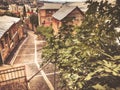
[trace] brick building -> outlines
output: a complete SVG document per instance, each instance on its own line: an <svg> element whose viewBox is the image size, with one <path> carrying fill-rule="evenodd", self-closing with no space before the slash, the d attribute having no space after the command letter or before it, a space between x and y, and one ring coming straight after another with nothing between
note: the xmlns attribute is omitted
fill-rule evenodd
<svg viewBox="0 0 120 90"><path fill-rule="evenodd" d="M4 63L6 59L10 54L11 52L21 39L22 39L23 35L23 31L22 24L20 20L20 18L18 18L7 16L1 16L0 19L0 64L1 62Z"/></svg>
<svg viewBox="0 0 120 90"><path fill-rule="evenodd" d="M81 9L76 6L70 6L64 5L64 6L57 11L57 12L52 15L53 19L52 22L52 26L55 32L55 34L57 34L59 29L63 23L63 21L64 23L67 19L68 21L67 23L71 24L75 26L80 26L84 18L84 13L80 10ZM68 20L73 20L71 21Z"/></svg>
<svg viewBox="0 0 120 90"><path fill-rule="evenodd" d="M39 25L42 26L50 26L52 23L52 16L62 5L63 4L53 3L44 3L44 4L39 10L38 16L39 20Z"/></svg>

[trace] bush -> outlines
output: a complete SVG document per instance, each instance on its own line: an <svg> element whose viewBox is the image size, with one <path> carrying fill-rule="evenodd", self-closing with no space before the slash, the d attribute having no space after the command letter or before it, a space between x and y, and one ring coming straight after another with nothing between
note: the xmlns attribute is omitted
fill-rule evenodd
<svg viewBox="0 0 120 90"><path fill-rule="evenodd" d="M48 27L40 26L38 28L37 26L36 34L39 35L43 35L41 36L45 37L46 40L49 40L53 35L53 31L52 27Z"/></svg>

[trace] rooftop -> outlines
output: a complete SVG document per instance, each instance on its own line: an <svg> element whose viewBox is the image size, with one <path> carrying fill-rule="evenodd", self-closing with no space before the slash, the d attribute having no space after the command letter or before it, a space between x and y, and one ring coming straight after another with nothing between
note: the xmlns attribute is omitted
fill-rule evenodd
<svg viewBox="0 0 120 90"><path fill-rule="evenodd" d="M76 6L80 8L80 10L83 10L81 11L86 12L88 8L87 7L88 3L87 5L85 2L70 2L65 4L69 5L67 6Z"/></svg>
<svg viewBox="0 0 120 90"><path fill-rule="evenodd" d="M52 15L55 19L60 20L64 19L67 15L71 13L76 7L77 9L77 6L65 6L67 5L64 6L57 11L57 12Z"/></svg>
<svg viewBox="0 0 120 90"><path fill-rule="evenodd" d="M44 5L39 9L59 9L62 5L63 4L55 3L44 3Z"/></svg>
<svg viewBox="0 0 120 90"><path fill-rule="evenodd" d="M4 15L6 16L0 16L0 39L6 31L15 23L16 23L21 19L19 18L8 16Z"/></svg>

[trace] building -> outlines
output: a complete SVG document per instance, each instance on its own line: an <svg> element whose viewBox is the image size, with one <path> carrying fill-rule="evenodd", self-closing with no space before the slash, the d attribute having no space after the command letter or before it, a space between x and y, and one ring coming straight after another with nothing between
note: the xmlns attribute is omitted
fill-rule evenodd
<svg viewBox="0 0 120 90"><path fill-rule="evenodd" d="M24 6L23 5L11 4L9 6L9 12L16 14L18 16L23 15L23 8Z"/></svg>
<svg viewBox="0 0 120 90"><path fill-rule="evenodd" d="M4 14L7 10L0 9L0 16Z"/></svg>
<svg viewBox="0 0 120 90"><path fill-rule="evenodd" d="M15 4L10 4L9 7L9 11L13 13L17 13L18 11L18 6Z"/></svg>
<svg viewBox="0 0 120 90"><path fill-rule="evenodd" d="M64 5L64 6L57 11L57 12L52 15L53 19L52 22L52 26L55 32L55 34L57 34L59 29L63 23L64 22L67 20L73 20L71 21L66 22L69 23L75 26L80 26L84 18L84 13L76 6L70 6Z"/></svg>
<svg viewBox="0 0 120 90"><path fill-rule="evenodd" d="M6 59L10 54L11 52L21 39L22 39L23 35L23 31L22 24L20 20L20 18L11 17L9 16L0 16L0 64L1 62L4 63Z"/></svg>
<svg viewBox="0 0 120 90"><path fill-rule="evenodd" d="M17 14L18 13L21 15L23 15L23 10L24 6L23 5L19 5L18 8Z"/></svg>
<svg viewBox="0 0 120 90"><path fill-rule="evenodd" d="M37 0L33 0L33 5L37 5Z"/></svg>
<svg viewBox="0 0 120 90"><path fill-rule="evenodd" d="M50 26L52 23L52 16L62 5L63 4L55 3L44 3L44 4L39 10L38 16L39 20L39 25L42 26Z"/></svg>
<svg viewBox="0 0 120 90"><path fill-rule="evenodd" d="M9 6L9 10L10 12L15 14L19 16L22 16L24 12L24 7L26 11L26 17L29 17L31 13L36 13L37 10L37 6L36 5L26 4L16 5L18 4L10 4Z"/></svg>

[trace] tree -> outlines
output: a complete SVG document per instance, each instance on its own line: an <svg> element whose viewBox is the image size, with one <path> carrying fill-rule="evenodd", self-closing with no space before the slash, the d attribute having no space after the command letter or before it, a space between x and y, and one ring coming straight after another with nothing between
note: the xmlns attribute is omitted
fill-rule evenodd
<svg viewBox="0 0 120 90"><path fill-rule="evenodd" d="M110 90L111 88L115 88L115 89L119 86L120 80L120 47L117 43L116 40L120 35L120 33L116 31L116 29L120 24L120 19L119 21L120 16L119 13L120 9L118 5L113 5L109 3L107 1L103 2L104 1L99 2L90 0L86 2L90 5L88 5L88 9L85 15L85 19L80 27L75 27L71 25L69 25L65 23L63 25L60 29L58 35L51 37L51 38L47 45L43 50L43 58L46 60L50 59L52 63L57 63L57 67L58 67L61 73L61 84L65 89L66 90L97 90ZM76 34L73 33L75 30Z"/></svg>
<svg viewBox="0 0 120 90"><path fill-rule="evenodd" d="M41 36L45 37L45 38L48 42L49 40L53 35L53 31L52 27L48 27L40 26L38 28L37 26L36 34L41 37Z"/></svg>
<svg viewBox="0 0 120 90"><path fill-rule="evenodd" d="M23 10L23 17L26 17L26 9L24 5Z"/></svg>
<svg viewBox="0 0 120 90"><path fill-rule="evenodd" d="M32 30L34 26L37 27L38 25L38 18L37 14L32 14L30 17L30 22L32 25Z"/></svg>
<svg viewBox="0 0 120 90"><path fill-rule="evenodd" d="M119 4L120 6L120 0L116 0L116 4Z"/></svg>

